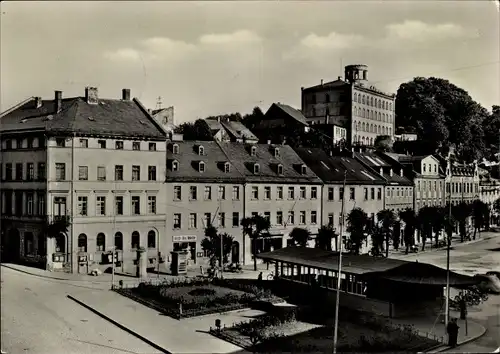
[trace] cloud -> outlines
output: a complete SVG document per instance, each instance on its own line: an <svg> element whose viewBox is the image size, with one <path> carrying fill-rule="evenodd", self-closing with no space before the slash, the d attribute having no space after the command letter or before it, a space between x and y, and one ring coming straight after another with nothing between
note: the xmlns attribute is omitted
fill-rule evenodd
<svg viewBox="0 0 500 354"><path fill-rule="evenodd" d="M314 49L314 48L325 49L343 49L357 46L363 43L364 38L362 36L353 34L342 34L334 32L330 32L327 36L320 36L316 34L312 33L303 38L300 42L302 46Z"/></svg>
<svg viewBox="0 0 500 354"><path fill-rule="evenodd" d="M461 26L452 23L434 24L429 24L419 21L406 20L405 22L386 25L387 39L392 40L401 40L419 42L437 41L447 39L454 38L475 36L476 34L467 30Z"/></svg>
<svg viewBox="0 0 500 354"><path fill-rule="evenodd" d="M199 38L199 42L203 44L223 44L256 43L262 40L256 33L246 30L240 30L235 32L227 34L209 34L203 35Z"/></svg>
<svg viewBox="0 0 500 354"><path fill-rule="evenodd" d="M104 53L104 57L109 60L114 61L136 61L140 60L140 54L137 50L130 48L123 48L115 51L107 51Z"/></svg>

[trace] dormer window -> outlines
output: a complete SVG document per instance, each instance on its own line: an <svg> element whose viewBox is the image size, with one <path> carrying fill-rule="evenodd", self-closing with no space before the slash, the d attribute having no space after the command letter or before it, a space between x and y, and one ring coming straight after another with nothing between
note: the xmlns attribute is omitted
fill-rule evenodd
<svg viewBox="0 0 500 354"><path fill-rule="evenodd" d="M275 147L274 150L274 157L276 157L276 158L280 156L280 151L278 147Z"/></svg>
<svg viewBox="0 0 500 354"><path fill-rule="evenodd" d="M250 151L250 155L252 156L256 156L256 152L257 148L255 146L251 146Z"/></svg>
<svg viewBox="0 0 500 354"><path fill-rule="evenodd" d="M229 162L225 162L224 165L224 171L225 173L229 173L230 171L230 166Z"/></svg>
<svg viewBox="0 0 500 354"><path fill-rule="evenodd" d="M179 167L179 162L175 160L173 161L172 162L172 171L178 171Z"/></svg>
<svg viewBox="0 0 500 354"><path fill-rule="evenodd" d="M283 165L279 164L277 166L277 171L278 175L283 175Z"/></svg>
<svg viewBox="0 0 500 354"><path fill-rule="evenodd" d="M200 161L198 165L198 168L199 172L205 172L205 163L202 161Z"/></svg>
<svg viewBox="0 0 500 354"><path fill-rule="evenodd" d="M198 145L198 155L204 155L204 147L200 145L199 147Z"/></svg>
<svg viewBox="0 0 500 354"><path fill-rule="evenodd" d="M172 146L172 150L173 154L179 154L179 145L177 144L173 144Z"/></svg>
<svg viewBox="0 0 500 354"><path fill-rule="evenodd" d="M257 163L255 163L253 167L253 170L254 174L260 173L260 165Z"/></svg>
<svg viewBox="0 0 500 354"><path fill-rule="evenodd" d="M383 168L380 168L380 175L383 175Z"/></svg>
<svg viewBox="0 0 500 354"><path fill-rule="evenodd" d="M300 168L301 174L304 175L307 173L307 169L306 165L301 165Z"/></svg>

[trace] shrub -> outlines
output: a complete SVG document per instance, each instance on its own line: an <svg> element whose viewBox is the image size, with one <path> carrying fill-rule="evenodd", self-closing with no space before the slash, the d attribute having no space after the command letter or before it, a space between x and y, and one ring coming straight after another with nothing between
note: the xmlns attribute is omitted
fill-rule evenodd
<svg viewBox="0 0 500 354"><path fill-rule="evenodd" d="M196 296L206 296L215 295L216 293L217 292L213 289L203 288L196 288L188 292L189 295Z"/></svg>

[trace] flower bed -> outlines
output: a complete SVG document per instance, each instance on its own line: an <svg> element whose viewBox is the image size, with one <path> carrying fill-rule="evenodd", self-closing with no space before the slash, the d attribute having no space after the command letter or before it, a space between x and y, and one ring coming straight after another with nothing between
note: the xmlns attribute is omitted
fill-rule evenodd
<svg viewBox="0 0 500 354"><path fill-rule="evenodd" d="M253 302L266 299L273 296L265 292L258 289L248 288L226 287L223 281L213 283L205 279L188 279L186 280L176 280L156 285L148 283L141 283L136 288L122 289L116 289L115 291L121 294L170 316L178 319L183 318L203 315L213 313L230 311L249 307Z"/></svg>

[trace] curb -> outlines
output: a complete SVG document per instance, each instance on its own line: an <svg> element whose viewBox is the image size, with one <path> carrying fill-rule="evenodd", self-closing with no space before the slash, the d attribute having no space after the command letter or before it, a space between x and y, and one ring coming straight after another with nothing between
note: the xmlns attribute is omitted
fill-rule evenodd
<svg viewBox="0 0 500 354"><path fill-rule="evenodd" d="M7 265L2 263L1 266L12 270L16 271L33 276L39 277L42 278L58 280L62 280L67 281L72 279L64 278L54 277L30 272Z"/></svg>
<svg viewBox="0 0 500 354"><path fill-rule="evenodd" d="M457 344L456 348L476 340L485 335L487 331L485 327L477 323L475 323L482 327L482 329L481 333L475 336L465 340ZM432 352L436 353L443 352L447 350L452 349L453 348L447 345L440 345L442 346L437 346L426 351L427 352ZM434 350L437 349L439 350Z"/></svg>
<svg viewBox="0 0 500 354"><path fill-rule="evenodd" d="M169 354L174 354L169 351L158 345L141 335L128 328L107 316L88 305L81 301L70 295L67 295L67 297L83 307L89 310L95 314L111 323L121 329L141 340L162 353Z"/></svg>

